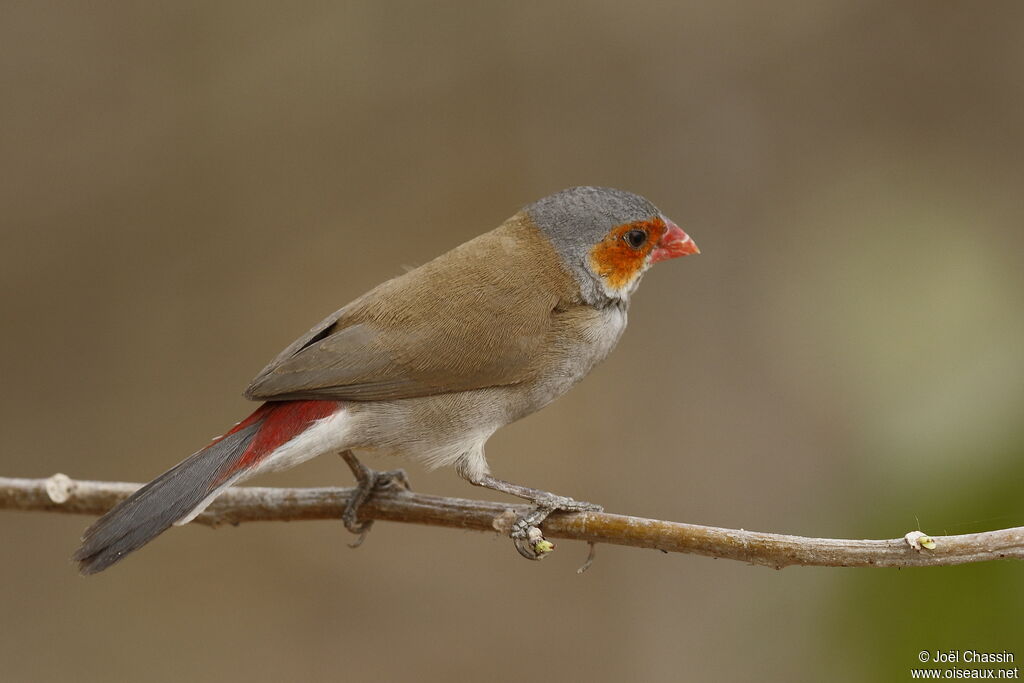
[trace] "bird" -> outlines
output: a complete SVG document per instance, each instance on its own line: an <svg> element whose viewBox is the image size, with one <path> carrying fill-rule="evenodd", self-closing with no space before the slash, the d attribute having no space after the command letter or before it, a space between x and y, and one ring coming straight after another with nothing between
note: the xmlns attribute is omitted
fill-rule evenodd
<svg viewBox="0 0 1024 683"><path fill-rule="evenodd" d="M227 488L260 473L286 469L323 454L340 453L359 483L343 514L344 525L363 539L371 523L358 521L358 507L383 485L409 485L402 472L375 472L361 463L353 452L412 458L430 467L452 466L467 482L529 501L534 507L515 521L511 534L521 555L538 560L548 549L537 527L550 512L601 510L600 506L499 479L492 475L483 447L494 431L541 409L573 387L613 350L626 327L629 302L647 268L659 262L700 252L692 238L645 197L619 189L583 186L562 190L523 207L500 226L374 288L328 316L278 354L252 381L243 395L262 404L229 431L120 502L87 529L73 558L82 574L94 574L110 567L172 526L190 522Z"/></svg>

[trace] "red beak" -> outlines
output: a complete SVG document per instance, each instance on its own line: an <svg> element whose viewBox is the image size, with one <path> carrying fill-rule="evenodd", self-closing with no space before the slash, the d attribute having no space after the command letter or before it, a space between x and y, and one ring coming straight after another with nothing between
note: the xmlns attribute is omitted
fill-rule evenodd
<svg viewBox="0 0 1024 683"><path fill-rule="evenodd" d="M683 256L700 253L696 244L682 229L670 220L665 219L668 229L651 253L651 262L654 263Z"/></svg>

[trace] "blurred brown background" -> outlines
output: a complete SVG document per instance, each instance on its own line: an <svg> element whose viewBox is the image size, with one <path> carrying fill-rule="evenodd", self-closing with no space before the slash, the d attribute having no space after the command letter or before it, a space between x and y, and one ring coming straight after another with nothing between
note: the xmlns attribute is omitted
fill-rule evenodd
<svg viewBox="0 0 1024 683"><path fill-rule="evenodd" d="M695 237L704 254L655 268L633 301L630 329L615 354L567 398L492 439L489 460L501 476L602 503L613 512L777 532L844 537L894 537L916 528L941 535L1024 524L1024 273L1024 8L1019 3L747 2L706 3L113 3L7 2L0 5L1 319L0 475L147 481L249 412L239 392L268 359L318 319L376 283L496 225L526 202L573 184L604 184L644 193ZM340 523L255 524L233 529L177 528L108 573L83 580L68 561L87 518L10 512L0 515L5 560L0 568L0 677L9 681L556 680L905 680L921 649L1023 650L1024 567L1010 562L928 570L766 569L720 560L603 546L590 573L576 576L586 546L567 542L544 564L521 561L506 540L475 534L381 523L358 552ZM260 485L349 485L346 468L324 457ZM450 471L430 473L408 463L415 488L439 494L479 496Z"/></svg>

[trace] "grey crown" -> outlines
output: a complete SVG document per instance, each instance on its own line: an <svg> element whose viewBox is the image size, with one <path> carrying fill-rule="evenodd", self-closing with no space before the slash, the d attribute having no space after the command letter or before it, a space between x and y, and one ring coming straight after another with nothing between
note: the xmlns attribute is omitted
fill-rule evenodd
<svg viewBox="0 0 1024 683"><path fill-rule="evenodd" d="M644 197L614 188L582 186L566 189L538 200L523 209L550 240L579 283L585 300L592 305L606 302L608 298L597 275L590 270L587 256L591 248L616 226L639 220L647 220L661 215L659 209Z"/></svg>

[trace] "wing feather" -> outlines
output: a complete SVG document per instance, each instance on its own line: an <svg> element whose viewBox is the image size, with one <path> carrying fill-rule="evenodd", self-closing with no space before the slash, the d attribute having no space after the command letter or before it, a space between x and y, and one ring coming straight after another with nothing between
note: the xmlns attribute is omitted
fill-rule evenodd
<svg viewBox="0 0 1024 683"><path fill-rule="evenodd" d="M573 292L569 275L562 267L550 243L520 214L499 228L465 244L412 271L383 284L327 318L287 348L255 378L245 395L254 400L326 399L361 401L399 399L524 382L538 372L538 357L552 326L552 311Z"/></svg>

